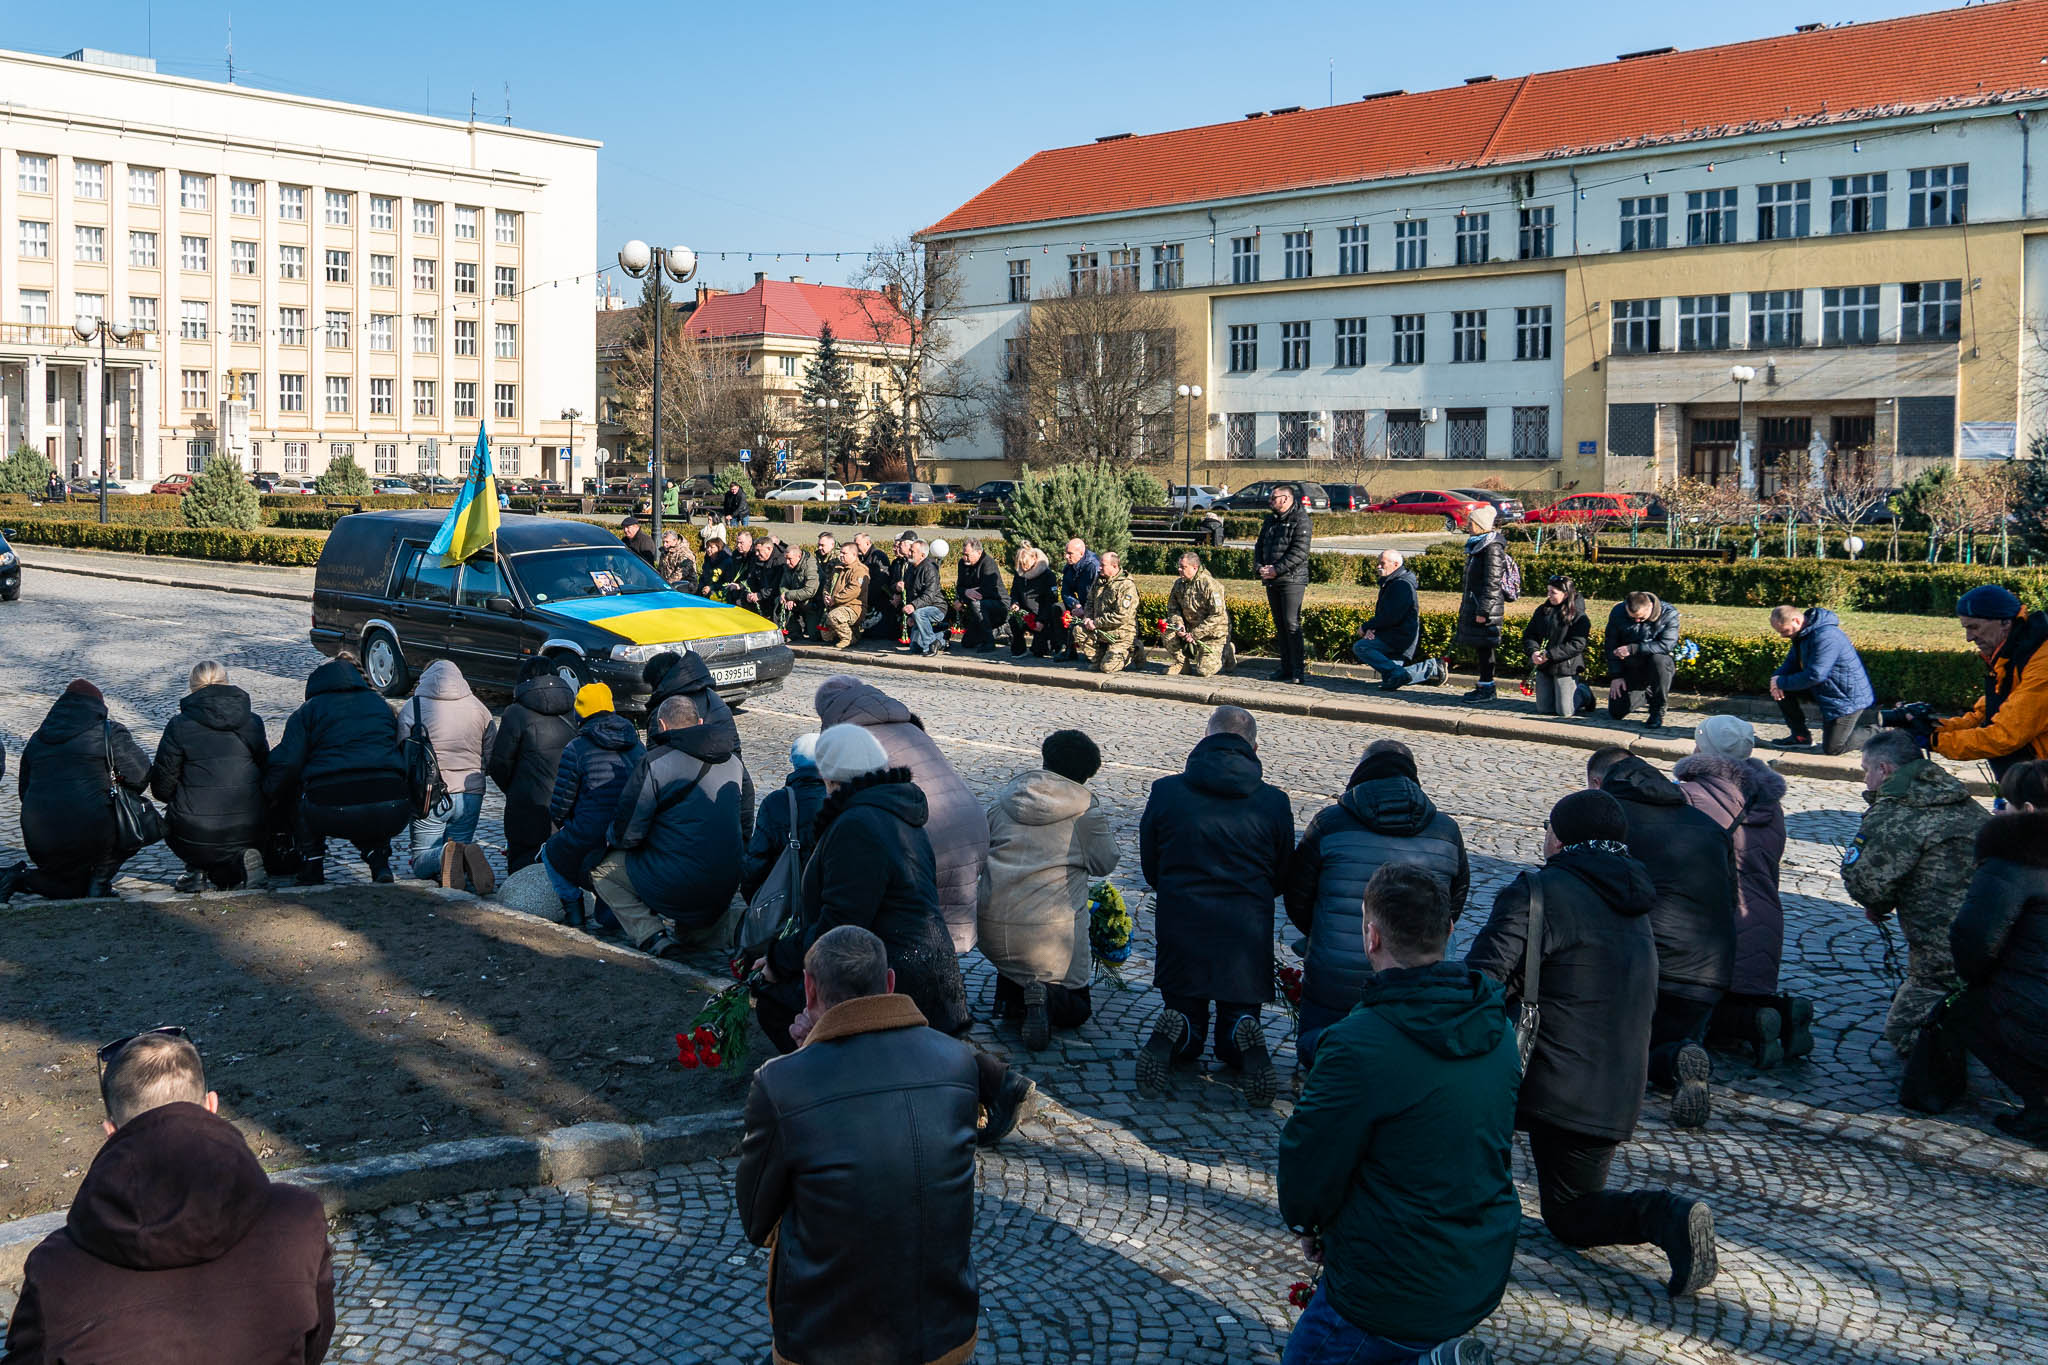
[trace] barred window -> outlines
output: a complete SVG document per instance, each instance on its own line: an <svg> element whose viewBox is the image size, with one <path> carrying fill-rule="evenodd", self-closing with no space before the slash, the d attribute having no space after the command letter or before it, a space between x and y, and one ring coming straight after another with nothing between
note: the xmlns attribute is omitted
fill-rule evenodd
<svg viewBox="0 0 2048 1365"><path fill-rule="evenodd" d="M1545 459L1549 457L1549 408L1545 406L1518 406L1513 409L1512 422L1512 456L1518 459Z"/></svg>
<svg viewBox="0 0 2048 1365"><path fill-rule="evenodd" d="M1455 408L1446 410L1446 458L1457 460L1485 460L1487 453L1487 411L1483 408Z"/></svg>
<svg viewBox="0 0 2048 1365"><path fill-rule="evenodd" d="M1333 411L1332 454L1339 459L1360 459L1366 456L1367 411L1359 409Z"/></svg>
<svg viewBox="0 0 2048 1365"><path fill-rule="evenodd" d="M1395 459L1420 459L1424 457L1424 423L1419 409L1389 409L1386 414L1386 436L1389 457Z"/></svg>
<svg viewBox="0 0 2048 1365"><path fill-rule="evenodd" d="M1256 415L1252 413L1232 413L1227 415L1226 432L1226 458L1234 460L1251 460L1256 458Z"/></svg>
<svg viewBox="0 0 2048 1365"><path fill-rule="evenodd" d="M1312 415L1305 411L1290 411L1279 413L1278 457L1282 459L1307 459Z"/></svg>

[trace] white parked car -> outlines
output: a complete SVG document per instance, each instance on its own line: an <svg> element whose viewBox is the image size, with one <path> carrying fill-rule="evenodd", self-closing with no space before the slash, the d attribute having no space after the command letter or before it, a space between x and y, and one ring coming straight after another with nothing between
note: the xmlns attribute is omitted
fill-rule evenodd
<svg viewBox="0 0 2048 1365"><path fill-rule="evenodd" d="M767 494L764 500L786 502L839 502L845 500L846 493L843 485L839 481L819 479L802 479L792 481Z"/></svg>
<svg viewBox="0 0 2048 1365"><path fill-rule="evenodd" d="M1220 487L1199 485L1191 486L1169 485L1168 504L1184 511L1209 509L1224 494Z"/></svg>
<svg viewBox="0 0 2048 1365"><path fill-rule="evenodd" d="M418 492L406 480L393 476L380 476L372 480L373 492L380 495L410 495Z"/></svg>

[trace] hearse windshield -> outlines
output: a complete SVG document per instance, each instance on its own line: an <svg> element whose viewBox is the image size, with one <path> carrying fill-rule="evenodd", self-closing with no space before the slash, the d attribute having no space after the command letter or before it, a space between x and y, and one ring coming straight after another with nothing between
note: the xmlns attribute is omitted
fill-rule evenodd
<svg viewBox="0 0 2048 1365"><path fill-rule="evenodd" d="M531 552L511 557L511 564L520 583L535 605L603 596L630 595L668 591L670 587L638 556L622 546L595 546Z"/></svg>

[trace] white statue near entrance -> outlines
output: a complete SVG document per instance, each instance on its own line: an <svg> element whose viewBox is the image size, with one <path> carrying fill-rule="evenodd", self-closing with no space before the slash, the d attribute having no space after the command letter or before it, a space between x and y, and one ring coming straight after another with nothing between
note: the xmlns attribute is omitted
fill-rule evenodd
<svg viewBox="0 0 2048 1365"><path fill-rule="evenodd" d="M1827 484L1827 463L1829 447L1826 441L1818 432L1814 432L1810 438L1807 449L1810 487L1816 491L1825 491Z"/></svg>

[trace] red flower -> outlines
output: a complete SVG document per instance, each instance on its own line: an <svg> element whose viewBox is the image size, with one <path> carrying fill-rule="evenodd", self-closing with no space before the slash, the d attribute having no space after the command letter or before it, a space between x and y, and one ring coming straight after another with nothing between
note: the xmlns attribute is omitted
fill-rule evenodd
<svg viewBox="0 0 2048 1365"><path fill-rule="evenodd" d="M1307 1307L1313 1295L1314 1287L1310 1282L1298 1281L1291 1284L1288 1289L1287 1300L1294 1307L1303 1309Z"/></svg>
<svg viewBox="0 0 2048 1365"><path fill-rule="evenodd" d="M1071 627L1073 619L1072 611L1063 610L1061 614L1061 624L1063 628Z"/></svg>
<svg viewBox="0 0 2048 1365"><path fill-rule="evenodd" d="M716 1046L718 1040L716 1035L710 1027L699 1025L691 1035L691 1041L701 1048Z"/></svg>
<svg viewBox="0 0 2048 1365"><path fill-rule="evenodd" d="M695 1048L686 1042L679 1048L677 1060L680 1066L686 1069L695 1069L699 1064L700 1058Z"/></svg>
<svg viewBox="0 0 2048 1365"><path fill-rule="evenodd" d="M1038 632L1039 628L1039 623L1036 615L1027 613L1024 618L1027 631L1034 633Z"/></svg>
<svg viewBox="0 0 2048 1365"><path fill-rule="evenodd" d="M717 1068L721 1066L722 1059L719 1053L715 1050L708 1048L702 1052L702 1060L704 1065L709 1068Z"/></svg>

